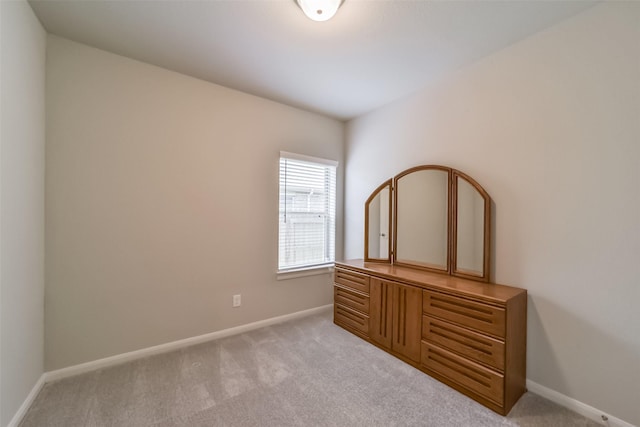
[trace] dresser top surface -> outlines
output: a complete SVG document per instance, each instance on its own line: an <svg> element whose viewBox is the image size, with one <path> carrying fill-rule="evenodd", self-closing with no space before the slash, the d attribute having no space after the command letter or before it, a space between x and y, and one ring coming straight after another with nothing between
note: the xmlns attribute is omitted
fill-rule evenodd
<svg viewBox="0 0 640 427"><path fill-rule="evenodd" d="M437 290L478 298L491 302L503 303L521 294L527 294L525 289L509 286L475 281L413 268L397 266L389 264L369 262L365 262L361 259L339 261L335 262L336 267L359 270L366 273L391 280L406 282L422 287Z"/></svg>

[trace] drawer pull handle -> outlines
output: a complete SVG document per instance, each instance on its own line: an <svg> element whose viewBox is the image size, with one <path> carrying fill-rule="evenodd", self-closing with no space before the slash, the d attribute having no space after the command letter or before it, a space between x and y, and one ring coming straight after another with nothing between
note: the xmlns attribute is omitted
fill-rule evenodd
<svg viewBox="0 0 640 427"><path fill-rule="evenodd" d="M457 372L463 375L473 381L489 389L491 386L490 382L481 380L483 379L470 374L469 371L486 379L490 380L490 376L482 372L472 369L442 355L431 350L430 351L428 357L431 360Z"/></svg>
<svg viewBox="0 0 640 427"><path fill-rule="evenodd" d="M494 323L492 319L488 319L480 315L474 315L461 310L455 310L459 305L451 304L447 304L450 306L445 306L436 303L432 303L431 306L439 309L444 310L474 319L483 322L490 324ZM476 310L479 311L481 310Z"/></svg>
<svg viewBox="0 0 640 427"><path fill-rule="evenodd" d="M344 317L356 322L362 325L364 325L364 319L363 319L358 316L356 316L351 313L344 310L342 310L338 309L338 314L339 314Z"/></svg>
<svg viewBox="0 0 640 427"><path fill-rule="evenodd" d="M429 331L433 334L441 337L458 343L464 346L471 348L476 351L480 352L486 355L491 356L493 353L477 345L472 344L464 341L456 337L456 335L464 337L469 339L473 339L473 337L464 335L448 329L443 327L432 327ZM443 333L437 330L435 330L439 328L447 332Z"/></svg>
<svg viewBox="0 0 640 427"><path fill-rule="evenodd" d="M489 315L493 315L493 311L490 309L481 307L477 305L473 304L466 304L461 302L455 301L457 302L452 302L451 300L439 298L433 295L431 298L433 302L439 302L452 305L453 306L457 306Z"/></svg>
<svg viewBox="0 0 640 427"><path fill-rule="evenodd" d="M364 298L345 292L341 291L338 291L338 296L356 304L361 305L365 305L364 302Z"/></svg>
<svg viewBox="0 0 640 427"><path fill-rule="evenodd" d="M354 275L342 273L343 272L339 272L337 275L338 278L342 278L342 279L354 282L362 283L367 279L362 277Z"/></svg>

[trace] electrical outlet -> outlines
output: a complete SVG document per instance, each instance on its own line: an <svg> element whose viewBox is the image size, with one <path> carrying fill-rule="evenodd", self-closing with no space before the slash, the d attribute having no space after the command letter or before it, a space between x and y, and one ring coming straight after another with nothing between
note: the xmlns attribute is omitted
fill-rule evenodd
<svg viewBox="0 0 640 427"><path fill-rule="evenodd" d="M235 295L233 295L233 307L239 307L241 304L241 295L239 294Z"/></svg>

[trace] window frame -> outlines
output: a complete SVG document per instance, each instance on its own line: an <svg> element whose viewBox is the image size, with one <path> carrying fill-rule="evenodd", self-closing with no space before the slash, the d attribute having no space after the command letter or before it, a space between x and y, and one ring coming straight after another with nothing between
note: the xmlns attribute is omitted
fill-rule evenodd
<svg viewBox="0 0 640 427"><path fill-rule="evenodd" d="M337 191L338 161L283 151L281 151L279 156L278 191L278 232L277 267L276 271L278 280L300 277L319 274L326 274L332 272L335 261L336 252L337 210ZM281 204L283 195L281 191L282 173L281 164L283 159L304 162L333 169L333 180L334 188L330 189L327 202L329 205L327 214L331 219L333 223L324 227L324 233L333 232L332 240L333 240L331 260L319 263L314 263L285 267L280 268L281 246ZM333 212L330 211L332 204Z"/></svg>

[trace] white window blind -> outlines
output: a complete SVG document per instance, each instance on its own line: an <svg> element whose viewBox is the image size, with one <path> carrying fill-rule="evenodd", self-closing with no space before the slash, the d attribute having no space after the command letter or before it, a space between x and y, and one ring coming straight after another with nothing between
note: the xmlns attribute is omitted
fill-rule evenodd
<svg viewBox="0 0 640 427"><path fill-rule="evenodd" d="M279 202L279 257L278 272L326 265L335 261L335 222L336 200L336 170L337 162L289 153L281 152L280 159Z"/></svg>

